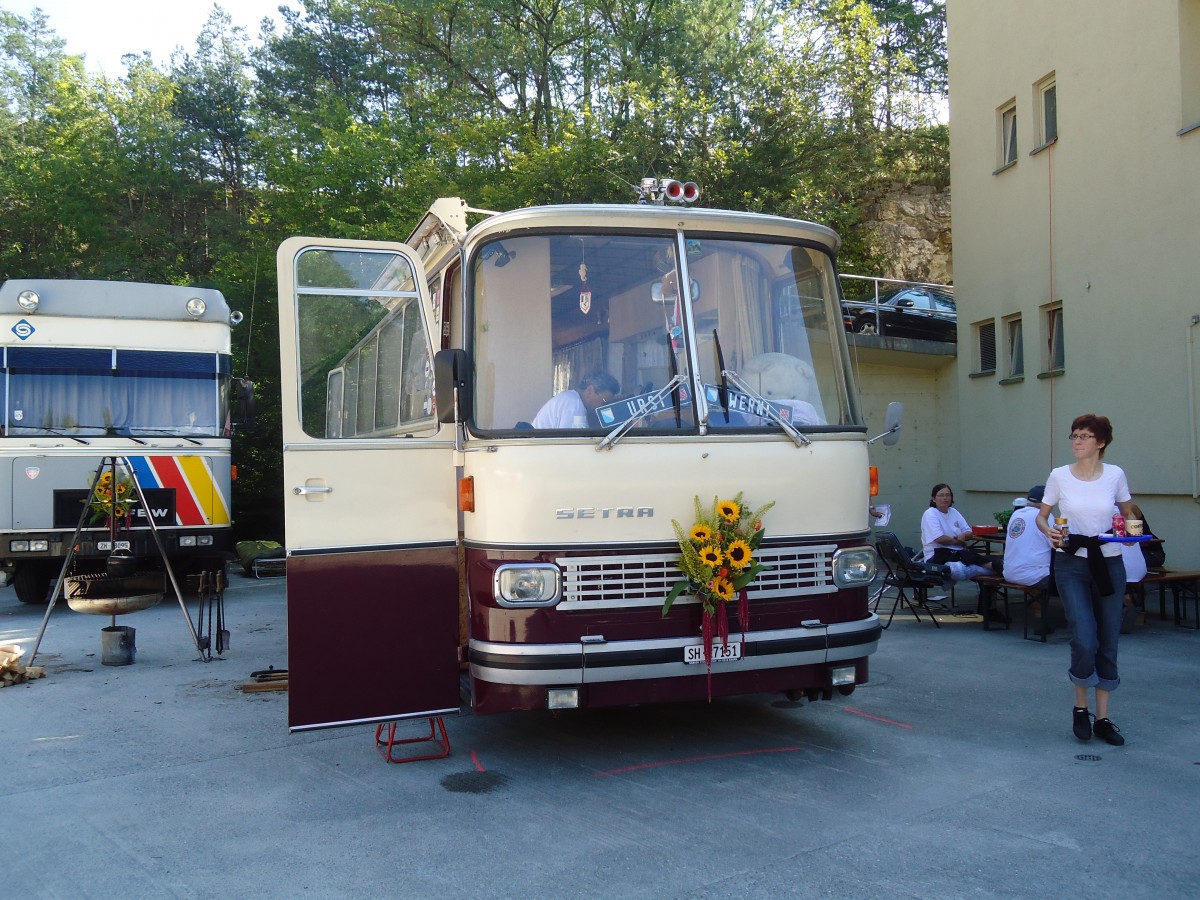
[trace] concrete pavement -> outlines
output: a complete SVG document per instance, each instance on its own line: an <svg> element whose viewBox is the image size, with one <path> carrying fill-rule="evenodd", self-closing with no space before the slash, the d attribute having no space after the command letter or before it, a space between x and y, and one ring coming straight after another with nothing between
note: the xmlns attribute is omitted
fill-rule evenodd
<svg viewBox="0 0 1200 900"><path fill-rule="evenodd" d="M1196 839L1200 810L1200 634L1155 619L1122 641L1123 683L1111 711L1129 741L1123 749L1073 740L1064 630L1044 645L1022 640L1020 629L984 632L979 624L950 620L941 630L899 614L872 661L872 682L848 698L810 704L772 696L627 709L446 719L454 751L447 760L388 766L375 751L373 727L288 735L284 693L241 694L236 689L254 670L287 666L283 579L249 580L235 574L225 599L232 646L224 659L199 663L179 606L172 601L121 619L137 629L137 661L130 667L100 666L102 619L56 609L39 653L47 678L0 691L0 885L6 898L299 897L983 897L1191 897L1200 878ZM0 592L0 643L31 644L43 610L18 603L9 588ZM353 691L357 672L353 648L330 648L331 673Z"/></svg>

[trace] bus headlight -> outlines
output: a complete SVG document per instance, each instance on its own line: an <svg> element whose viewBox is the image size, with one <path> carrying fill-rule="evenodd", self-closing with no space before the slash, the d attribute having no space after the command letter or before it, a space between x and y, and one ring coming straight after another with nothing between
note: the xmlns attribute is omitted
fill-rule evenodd
<svg viewBox="0 0 1200 900"><path fill-rule="evenodd" d="M40 296L34 291L30 290L26 290L19 293L17 299L18 305L27 312L32 313L38 309L40 302Z"/></svg>
<svg viewBox="0 0 1200 900"><path fill-rule="evenodd" d="M846 548L836 551L833 557L833 572L834 582L840 587L856 587L868 585L875 578L877 567L877 559L874 549L865 547Z"/></svg>
<svg viewBox="0 0 1200 900"><path fill-rule="evenodd" d="M493 582L493 594L496 601L502 607L525 607L548 606L556 604L560 598L560 571L552 564L504 564L495 571Z"/></svg>
<svg viewBox="0 0 1200 900"><path fill-rule="evenodd" d="M193 297L186 302L185 307L187 314L195 319L201 318L204 314L207 307L205 301L198 297Z"/></svg>

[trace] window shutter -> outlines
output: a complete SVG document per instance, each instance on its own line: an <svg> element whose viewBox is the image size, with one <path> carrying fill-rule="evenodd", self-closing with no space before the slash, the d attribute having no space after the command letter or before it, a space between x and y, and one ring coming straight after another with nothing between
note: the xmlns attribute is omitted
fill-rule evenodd
<svg viewBox="0 0 1200 900"><path fill-rule="evenodd" d="M979 371L994 371L996 366L995 323L990 321L978 325Z"/></svg>

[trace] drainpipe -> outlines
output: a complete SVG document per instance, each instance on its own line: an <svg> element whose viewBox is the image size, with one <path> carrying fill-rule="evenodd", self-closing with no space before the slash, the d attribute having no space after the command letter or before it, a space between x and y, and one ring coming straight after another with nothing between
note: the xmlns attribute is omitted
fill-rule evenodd
<svg viewBox="0 0 1200 900"><path fill-rule="evenodd" d="M1195 366L1194 361L1195 349L1195 328L1200 322L1200 315L1192 314L1187 332L1187 362L1191 456L1192 484L1192 497L1194 502L1200 502L1200 453L1197 442L1197 418L1195 400Z"/></svg>

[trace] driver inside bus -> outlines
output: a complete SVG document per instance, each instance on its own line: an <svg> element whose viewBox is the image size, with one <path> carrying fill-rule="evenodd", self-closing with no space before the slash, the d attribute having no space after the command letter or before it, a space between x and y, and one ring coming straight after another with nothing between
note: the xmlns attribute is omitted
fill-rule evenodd
<svg viewBox="0 0 1200 900"><path fill-rule="evenodd" d="M619 392L619 381L608 373L602 371L588 375L581 379L577 387L560 392L544 404L532 421L533 428L546 429L586 428L599 424L594 414L597 408L613 401Z"/></svg>

